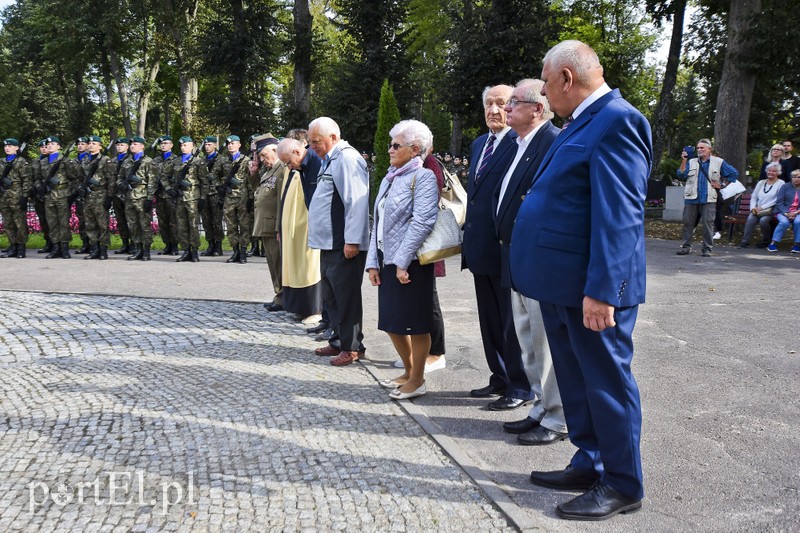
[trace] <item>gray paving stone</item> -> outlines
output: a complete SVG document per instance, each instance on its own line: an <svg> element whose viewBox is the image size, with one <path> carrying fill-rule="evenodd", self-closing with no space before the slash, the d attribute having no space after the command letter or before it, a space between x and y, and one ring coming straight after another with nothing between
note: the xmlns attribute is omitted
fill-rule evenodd
<svg viewBox="0 0 800 533"><path fill-rule="evenodd" d="M265 315L255 304L0 292L0 321L5 328L0 345L0 507L0 529L112 531L236 531L247 530L324 531L328 530L405 531L456 529L463 531L504 531L513 529L464 473L384 393L360 364L336 369L310 354L315 344L284 314Z"/></svg>

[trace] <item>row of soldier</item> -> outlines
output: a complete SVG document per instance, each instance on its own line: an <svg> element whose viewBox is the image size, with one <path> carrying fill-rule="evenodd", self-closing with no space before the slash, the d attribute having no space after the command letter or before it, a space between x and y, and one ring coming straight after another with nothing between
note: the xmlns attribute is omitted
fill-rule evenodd
<svg viewBox="0 0 800 533"><path fill-rule="evenodd" d="M5 158L1 162L0 207L10 245L0 256L25 258L28 235L27 214L29 201L33 202L45 239L45 247L39 250L50 258L70 258L69 244L72 236L69 222L74 202L83 246L74 253L87 253L86 259L107 259L110 241L109 220L112 208L123 245L115 254L128 254L131 260L149 260L153 241L152 216L155 208L166 255L183 253L176 261L198 262L200 239L196 219L200 216L209 246L202 255L222 255L223 217L233 254L227 262L246 263L250 240L256 253L258 239L252 239L254 197L260 178L274 163L273 149L264 157L249 157L241 151L241 139L234 134L225 138L225 155L218 151L219 137L205 137L201 151L189 136L179 138L179 153L173 153L173 139L167 135L160 137L147 149L145 138L118 138L103 149L103 139L94 135L80 138L62 154L60 139L53 135L38 142L39 158L30 163L20 154L24 149L16 138L4 139ZM256 153L278 141L268 134L252 138L251 149ZM68 158L73 147L77 147L77 158ZM148 155L157 145L160 153ZM115 155L108 156L113 146Z"/></svg>

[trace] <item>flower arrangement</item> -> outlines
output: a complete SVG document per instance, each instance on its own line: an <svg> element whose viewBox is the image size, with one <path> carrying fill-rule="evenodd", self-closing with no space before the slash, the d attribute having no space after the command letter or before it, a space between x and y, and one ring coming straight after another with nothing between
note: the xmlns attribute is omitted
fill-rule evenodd
<svg viewBox="0 0 800 533"><path fill-rule="evenodd" d="M646 208L664 208L665 206L665 200L663 199L648 199L650 200L646 200L645 205Z"/></svg>

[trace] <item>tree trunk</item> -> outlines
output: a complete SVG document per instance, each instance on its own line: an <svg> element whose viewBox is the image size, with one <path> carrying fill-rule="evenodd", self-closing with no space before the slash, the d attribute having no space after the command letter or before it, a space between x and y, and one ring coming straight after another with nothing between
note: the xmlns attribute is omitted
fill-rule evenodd
<svg viewBox="0 0 800 533"><path fill-rule="evenodd" d="M463 136L463 117L457 115L453 115L452 120L453 123L452 128L452 132L450 146L450 153L456 156L460 157L461 153L461 147ZM475 157L475 154L471 154L471 157Z"/></svg>
<svg viewBox="0 0 800 533"><path fill-rule="evenodd" d="M310 12L308 0L296 0L293 7L294 28L294 120L299 124L304 125L310 123L310 90L312 71L311 53L312 49L312 18Z"/></svg>
<svg viewBox="0 0 800 533"><path fill-rule="evenodd" d="M156 60L150 67L148 74L146 78L145 85L142 89L139 96L137 108L137 135L144 137L146 126L146 117L149 106L149 102L152 92L152 88L156 80L157 75L160 68L160 62Z"/></svg>
<svg viewBox="0 0 800 533"><path fill-rule="evenodd" d="M127 90L125 83L123 71L115 48L107 37L106 43L111 71L115 80L117 87L117 91L120 103L120 108L125 135L129 137L133 134L132 130Z"/></svg>
<svg viewBox="0 0 800 533"><path fill-rule="evenodd" d="M672 121L671 105L672 107L673 94L676 83L682 45L683 27L686 5L686 0L675 0L673 4L673 26L668 58L658 105L655 111L653 129L653 165L650 176L651 179L661 179L659 167L667 142L667 124Z"/></svg>
<svg viewBox="0 0 800 533"><path fill-rule="evenodd" d="M747 137L750 111L756 77L753 71L742 66L745 61L756 61L752 26L761 11L761 0L732 0L728 17L728 35L726 52L717 100L715 127L716 150L719 155L738 170L743 179L746 170L747 148Z"/></svg>
<svg viewBox="0 0 800 533"><path fill-rule="evenodd" d="M111 139L117 138L117 129L113 124L117 121L113 120L114 115L113 98L114 91L113 88L113 80L108 56L105 47L101 47L101 68L104 86L106 94L106 103L109 115L112 120L112 124L109 129L109 135Z"/></svg>
<svg viewBox="0 0 800 533"><path fill-rule="evenodd" d="M245 87L246 75L245 71L234 69L229 76L229 93L230 127L231 131L236 132L244 133L245 125L246 121L245 116L248 109L247 100L245 94ZM230 0L232 21L235 34L241 39L247 34L247 27L242 0Z"/></svg>

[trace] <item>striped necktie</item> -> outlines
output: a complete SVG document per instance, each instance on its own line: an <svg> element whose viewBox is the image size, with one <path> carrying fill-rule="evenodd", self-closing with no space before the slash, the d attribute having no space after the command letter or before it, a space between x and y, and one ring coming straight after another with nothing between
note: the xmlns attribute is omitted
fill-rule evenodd
<svg viewBox="0 0 800 533"><path fill-rule="evenodd" d="M496 136L492 133L489 137L484 151L480 166L475 176L475 183L476 183L486 167L488 162L491 157L493 153L493 149Z"/></svg>

